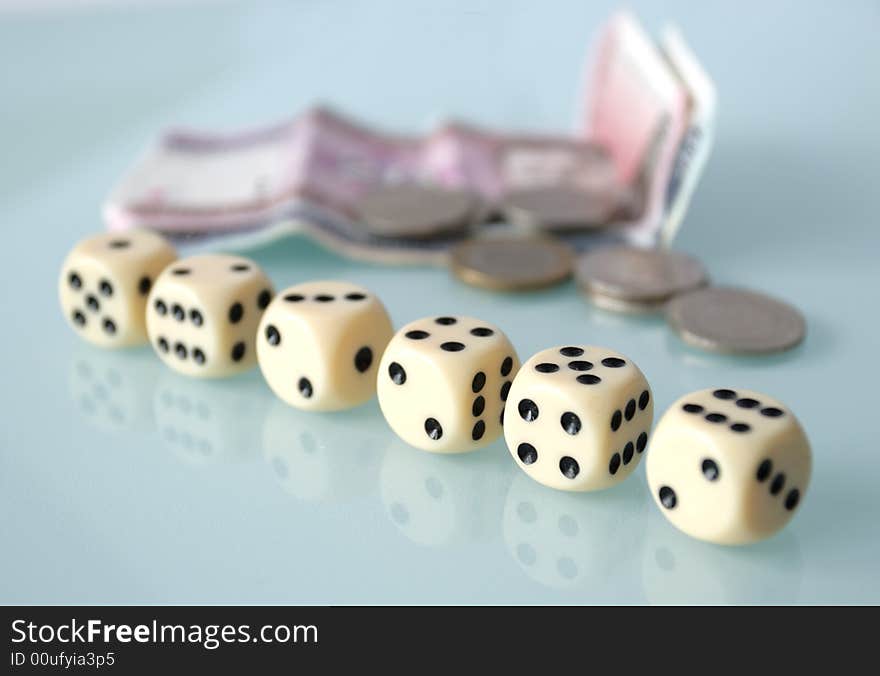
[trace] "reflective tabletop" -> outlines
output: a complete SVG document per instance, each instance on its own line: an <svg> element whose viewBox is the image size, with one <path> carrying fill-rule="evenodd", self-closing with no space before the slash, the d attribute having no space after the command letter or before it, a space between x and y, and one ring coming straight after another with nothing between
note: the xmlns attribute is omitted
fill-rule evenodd
<svg viewBox="0 0 880 676"><path fill-rule="evenodd" d="M735 603L880 602L879 458L875 430L878 272L877 124L880 11L870 3L851 3L844 12L821 3L775 3L750 11L682 2L630 3L654 33L665 18L675 19L719 86L720 110L717 144L676 245L703 260L716 282L765 290L798 306L808 319L808 338L798 349L771 357L721 357L687 348L658 317L623 317L590 307L571 282L546 291L509 295L467 287L443 269L381 266L348 261L298 236L249 252L280 288L312 278L341 278L370 288L383 299L396 326L426 315L467 314L502 326L523 359L546 346L568 343L604 344L634 358L651 382L658 413L685 392L711 386L747 387L779 397L796 413L813 442L813 482L799 513L784 532L756 546L733 548L703 544L676 531L653 506L642 467L617 489L574 495L543 488L517 469L501 440L474 454L439 457L407 447L391 433L374 401L349 412L317 414L293 410L272 395L258 371L218 382L187 379L166 369L148 348L111 352L80 343L63 321L56 297L57 269L76 240L101 228L99 205L111 186L145 144L169 123L228 129L285 118L319 100L387 128L420 132L446 113L500 128L570 129L579 103L582 64L592 33L614 6L602 2L373 3L217 3L0 15L2 126L0 130L0 216L4 229L2 444L0 448L0 603Z"/></svg>

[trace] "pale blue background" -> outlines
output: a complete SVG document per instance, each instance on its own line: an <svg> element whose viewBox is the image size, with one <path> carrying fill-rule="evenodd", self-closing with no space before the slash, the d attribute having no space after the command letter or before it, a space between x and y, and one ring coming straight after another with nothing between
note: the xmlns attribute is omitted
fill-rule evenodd
<svg viewBox="0 0 880 676"><path fill-rule="evenodd" d="M652 506L641 469L621 488L597 495L561 495L535 485L516 469L501 442L472 457L437 458L396 444L373 403L351 414L309 416L286 409L269 394L257 373L225 384L200 385L168 373L147 351L112 355L80 344L62 322L55 295L56 273L65 252L78 238L99 228L98 207L110 186L159 128L172 123L228 128L281 119L320 99L388 128L423 130L445 112L497 127L570 129L579 100L582 63L591 34L613 7L602 2L400 2L322 2L84 10L80 12L0 15L0 221L4 231L0 481L0 601L25 603L298 602L338 603L821 602L880 602L880 526L877 336L880 78L880 12L876 3L633 3L650 31L674 18L718 84L721 100L717 146L677 244L702 258L718 281L762 288L796 303L808 316L810 334L802 348L776 358L720 358L684 349L659 320L632 320L595 311L569 285L549 292L511 297L471 289L438 270L391 269L350 263L295 239L256 256L280 286L315 277L343 277L369 286L385 299L397 324L425 314L468 313L501 324L524 357L550 344L586 342L610 345L635 358L651 380L660 411L685 391L715 385L752 387L781 397L799 415L815 447L815 478L798 517L782 535L756 547L727 549L697 543L676 532Z"/></svg>

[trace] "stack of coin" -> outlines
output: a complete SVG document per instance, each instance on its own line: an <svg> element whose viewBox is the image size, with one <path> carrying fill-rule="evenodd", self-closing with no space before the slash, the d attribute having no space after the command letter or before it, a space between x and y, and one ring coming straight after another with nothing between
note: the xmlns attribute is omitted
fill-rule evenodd
<svg viewBox="0 0 880 676"><path fill-rule="evenodd" d="M568 245L548 237L487 237L462 242L450 251L450 268L457 277L472 285L495 290L522 291L543 288L563 282L572 275L573 251Z"/></svg>
<svg viewBox="0 0 880 676"><path fill-rule="evenodd" d="M596 305L609 310L625 312L653 312L662 310L665 304L676 295L704 286L708 281L708 275L700 262L686 254L663 249L645 249L627 246L616 246L596 249L581 256L576 264L575 275L582 290Z"/></svg>
<svg viewBox="0 0 880 676"><path fill-rule="evenodd" d="M382 186L362 199L357 208L368 233L376 237L414 239L428 239L453 235L460 235L483 214L482 202L475 194L462 190L456 190L413 183Z"/></svg>
<svg viewBox="0 0 880 676"><path fill-rule="evenodd" d="M557 185L509 191L503 198L500 205L501 213L512 223L527 226L535 229L562 232L576 230L584 230L604 227L610 222L618 207L617 193L609 189L589 191L569 186Z"/></svg>
<svg viewBox="0 0 880 676"><path fill-rule="evenodd" d="M575 274L581 288L593 303L605 309L623 312L665 312L668 323L685 342L700 349L735 354L754 354L774 352L790 348L800 343L805 336L806 322L799 311L782 301L758 292L732 288L707 286L709 277L701 263L686 254L665 249L640 249L624 245L593 250L581 256L575 266Z"/></svg>

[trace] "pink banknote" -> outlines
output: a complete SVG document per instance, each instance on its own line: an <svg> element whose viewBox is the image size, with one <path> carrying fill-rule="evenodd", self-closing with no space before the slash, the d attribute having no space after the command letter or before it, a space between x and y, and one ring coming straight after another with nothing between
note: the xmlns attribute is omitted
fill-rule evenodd
<svg viewBox="0 0 880 676"><path fill-rule="evenodd" d="M666 191L679 147L683 139L687 112L687 95L684 87L660 51L631 14L622 11L611 19L600 34L587 89L592 92L584 131L585 135L610 153L621 181L627 184L639 182L644 192L644 209L640 219L632 229L643 238L659 229L663 222Z"/></svg>
<svg viewBox="0 0 880 676"><path fill-rule="evenodd" d="M489 200L496 200L505 190L565 182L588 185L615 180L607 154L593 144L576 138L517 134L504 135L451 121L423 138L393 136L368 129L329 109L315 108L287 124L239 135L214 135L191 131L168 131L119 184L107 204L107 215L111 223L123 227L130 222L147 221L156 228L190 230L238 227L238 222L263 222L267 213L284 207L297 198L351 215L358 199L381 184L413 181L474 190Z"/></svg>
<svg viewBox="0 0 880 676"><path fill-rule="evenodd" d="M114 190L105 205L105 216L111 228L146 226L172 232L204 232L250 229L287 216L298 202L308 199L344 214L360 193L392 176L409 174L419 158L418 140L384 135L353 123L323 108L309 110L291 122L264 129L224 135L188 130L169 130L136 164Z"/></svg>

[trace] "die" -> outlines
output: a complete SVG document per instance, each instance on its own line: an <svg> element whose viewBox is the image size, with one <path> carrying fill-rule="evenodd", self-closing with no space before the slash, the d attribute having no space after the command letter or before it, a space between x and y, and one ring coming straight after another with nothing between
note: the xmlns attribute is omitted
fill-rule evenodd
<svg viewBox="0 0 880 676"><path fill-rule="evenodd" d="M442 316L417 320L403 327L390 341L379 366L377 389L379 403L384 416L395 433L412 446L432 452L451 453L476 450L499 438L502 429L504 401L520 363L513 346L500 329L480 320L469 317Z"/></svg>
<svg viewBox="0 0 880 676"><path fill-rule="evenodd" d="M316 281L293 286L280 293L267 309L260 323L256 348L259 365L265 379L275 394L288 404L305 410L340 410L361 404L375 395L377 362L394 332L387 311L376 295L361 287L343 281Z"/></svg>
<svg viewBox="0 0 880 676"><path fill-rule="evenodd" d="M62 266L58 285L60 302L63 312L69 323L82 338L98 346L111 348L146 344L145 310L149 291L162 269L178 257L171 245L157 234L143 230L132 230L124 234L106 233L96 235L79 242L68 254Z"/></svg>
<svg viewBox="0 0 880 676"><path fill-rule="evenodd" d="M653 405L650 387L644 375L631 359L604 347L570 345L547 349L536 354L524 364L513 383L508 400L504 433L507 446L517 463L530 477L547 486L561 490L582 491L602 489L618 483L629 476L638 464L646 447L653 416Z"/></svg>
<svg viewBox="0 0 880 676"><path fill-rule="evenodd" d="M703 389L682 397L665 412L654 433L646 465L648 483L659 509L676 527L695 538L721 544L744 544L762 539L778 531L790 520L805 494L811 473L811 452L805 433L794 415L775 399L750 390Z"/></svg>
<svg viewBox="0 0 880 676"><path fill-rule="evenodd" d="M256 365L255 336L261 315L272 299L273 287L266 275L254 262L242 257L227 255L198 255L176 262L162 271L149 296L147 312L147 329L151 344L164 363L173 369L186 375L200 377L224 377L245 371Z"/></svg>

